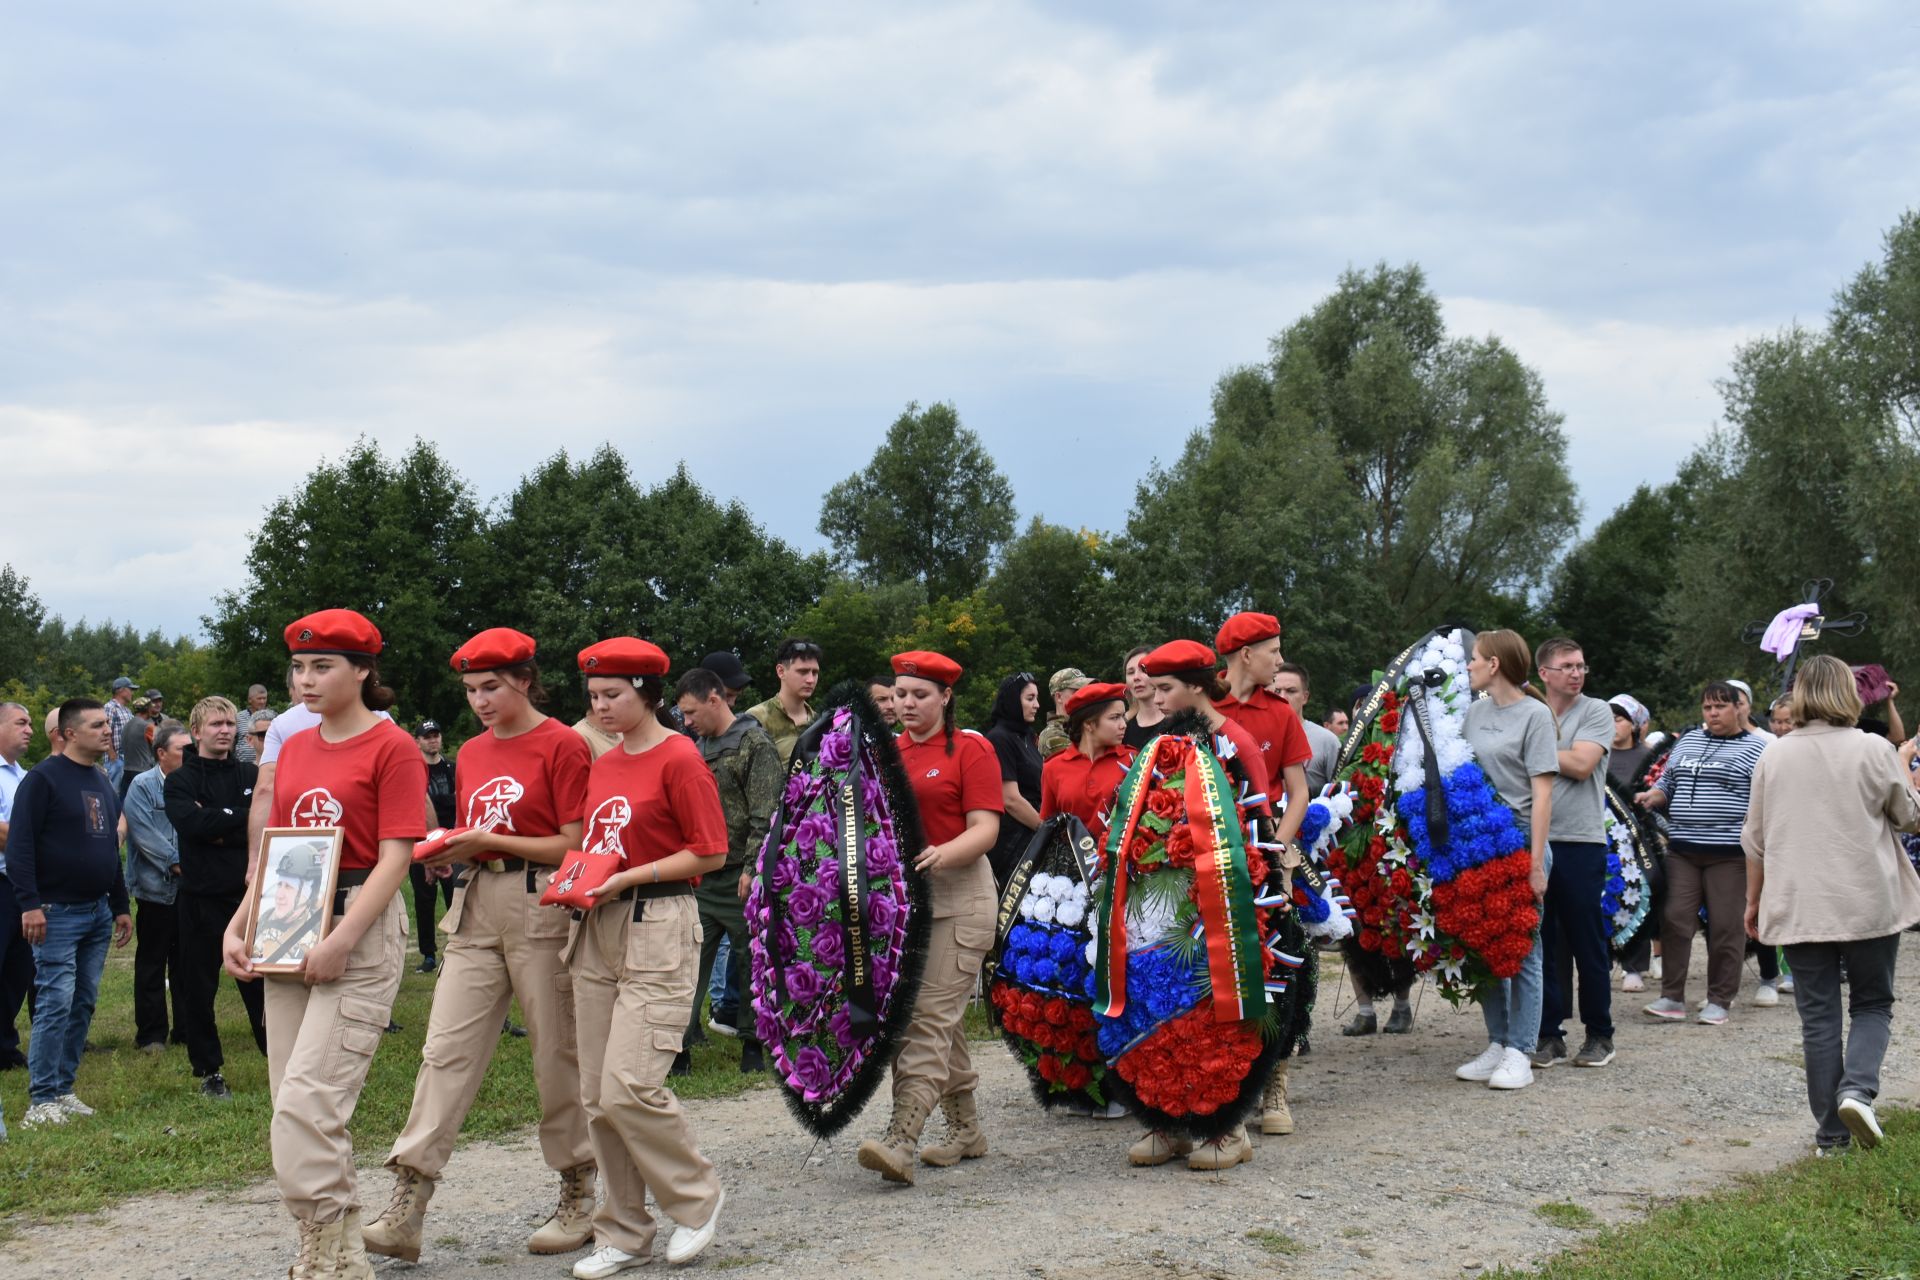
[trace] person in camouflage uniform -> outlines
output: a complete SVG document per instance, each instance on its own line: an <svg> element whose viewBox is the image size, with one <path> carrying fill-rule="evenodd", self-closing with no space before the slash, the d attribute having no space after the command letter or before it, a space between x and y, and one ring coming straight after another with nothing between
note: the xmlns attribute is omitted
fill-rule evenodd
<svg viewBox="0 0 1920 1280"><path fill-rule="evenodd" d="M308 843L283 854L277 866L271 909L263 911L256 926L253 955L258 964L294 964L303 959L307 950L318 941L317 932L323 912L319 898L325 872L326 844Z"/></svg>
<svg viewBox="0 0 1920 1280"><path fill-rule="evenodd" d="M763 845L782 788L785 771L780 752L762 725L751 716L736 715L726 701L726 686L715 672L695 667L682 675L674 691L677 705L717 783L728 830L728 858L721 872L703 877L695 890L702 932L699 972L687 1043L695 1041L721 937L727 937L732 955L745 957L748 946L743 906L751 876L750 861ZM763 1049L753 1034L751 1018L741 1018L742 1072L763 1071ZM674 1070L691 1065L688 1051L683 1049Z"/></svg>
<svg viewBox="0 0 1920 1280"><path fill-rule="evenodd" d="M1065 729L1066 719L1065 704L1072 694L1091 683L1091 679L1077 668L1064 668L1052 674L1048 685L1054 708L1038 735L1036 746L1044 762L1075 744L1068 737Z"/></svg>

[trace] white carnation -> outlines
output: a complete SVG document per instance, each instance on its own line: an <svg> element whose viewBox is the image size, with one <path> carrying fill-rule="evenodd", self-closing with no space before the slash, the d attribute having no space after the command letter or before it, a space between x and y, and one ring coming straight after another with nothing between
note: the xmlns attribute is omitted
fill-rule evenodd
<svg viewBox="0 0 1920 1280"><path fill-rule="evenodd" d="M1035 899L1032 915L1033 919L1040 923L1047 923L1052 922L1055 916L1055 902L1050 896L1042 896Z"/></svg>
<svg viewBox="0 0 1920 1280"><path fill-rule="evenodd" d="M1069 899L1058 906L1055 912L1055 922L1065 927L1072 928L1078 927L1085 918L1086 910L1084 903L1077 900Z"/></svg>

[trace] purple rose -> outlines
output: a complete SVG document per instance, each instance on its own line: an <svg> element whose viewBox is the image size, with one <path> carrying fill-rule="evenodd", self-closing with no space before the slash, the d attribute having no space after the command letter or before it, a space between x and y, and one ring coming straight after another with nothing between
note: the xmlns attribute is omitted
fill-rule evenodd
<svg viewBox="0 0 1920 1280"><path fill-rule="evenodd" d="M890 893L875 893L868 900L869 919L875 938L891 938L898 929L904 926L904 912L899 902Z"/></svg>
<svg viewBox="0 0 1920 1280"><path fill-rule="evenodd" d="M829 921L823 923L812 935L811 943L814 959L817 964L829 969L838 969L843 965L845 957L844 936L839 924Z"/></svg>
<svg viewBox="0 0 1920 1280"><path fill-rule="evenodd" d="M885 810L886 804L884 786L877 777L870 773L862 777L862 798L865 811L870 820L878 821Z"/></svg>
<svg viewBox="0 0 1920 1280"><path fill-rule="evenodd" d="M883 832L870 838L866 843L865 849L868 871L871 876L893 876L899 872L900 864L897 842L889 835Z"/></svg>
<svg viewBox="0 0 1920 1280"><path fill-rule="evenodd" d="M797 926L809 928L818 924L822 919L831 896L828 890L818 884L806 884L797 887L788 895L787 902L788 915Z"/></svg>
<svg viewBox="0 0 1920 1280"><path fill-rule="evenodd" d="M834 837L832 816L825 812L809 813L796 827L791 844L798 859L812 859L822 844L832 848Z"/></svg>
<svg viewBox="0 0 1920 1280"><path fill-rule="evenodd" d="M797 809L807 802L814 787L819 783L820 779L805 773L789 776L784 793L784 799L789 810Z"/></svg>
<svg viewBox="0 0 1920 1280"><path fill-rule="evenodd" d="M851 1027L850 1013L845 1007L835 1012L828 1026L842 1050L850 1050L857 1042Z"/></svg>
<svg viewBox="0 0 1920 1280"><path fill-rule="evenodd" d="M823 770L835 772L845 772L852 762L852 747L850 735L842 729L827 733L821 740L818 755L819 763Z"/></svg>
<svg viewBox="0 0 1920 1280"><path fill-rule="evenodd" d="M774 935L777 952L783 963L791 963L798 952L798 938L793 921L789 919L783 919Z"/></svg>
<svg viewBox="0 0 1920 1280"><path fill-rule="evenodd" d="M875 954L872 961L875 992L888 992L892 990L897 972L897 963L895 955L890 951L882 951Z"/></svg>
<svg viewBox="0 0 1920 1280"><path fill-rule="evenodd" d="M793 858L783 857L776 860L773 871L773 886L775 891L783 893L792 889L799 881L800 876L798 863Z"/></svg>
<svg viewBox="0 0 1920 1280"><path fill-rule="evenodd" d="M780 1024L778 1019L773 1013L760 1009L756 1004L754 1021L756 1037L763 1043L777 1043L780 1038Z"/></svg>
<svg viewBox="0 0 1920 1280"><path fill-rule="evenodd" d="M818 1001L827 988L827 983L817 969L807 963L795 963L785 970L787 994L794 1003L803 1007L810 1007Z"/></svg>
<svg viewBox="0 0 1920 1280"><path fill-rule="evenodd" d="M817 1101L831 1083L832 1077L831 1063L823 1051L810 1045L800 1050L794 1057L793 1069L788 1078L790 1085L800 1090L807 1101Z"/></svg>
<svg viewBox="0 0 1920 1280"><path fill-rule="evenodd" d="M829 855L819 859L815 866L812 879L815 884L838 886L838 861L836 856Z"/></svg>

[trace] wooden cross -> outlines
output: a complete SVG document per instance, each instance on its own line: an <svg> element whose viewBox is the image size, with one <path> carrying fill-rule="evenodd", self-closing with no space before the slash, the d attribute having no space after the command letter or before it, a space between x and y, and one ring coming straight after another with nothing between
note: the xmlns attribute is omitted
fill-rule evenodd
<svg viewBox="0 0 1920 1280"><path fill-rule="evenodd" d="M1802 620L1796 643L1782 664L1780 693L1783 697L1790 687L1799 656L1806 645L1829 633L1846 636L1858 635L1865 629L1868 620L1865 612L1859 610L1840 618L1828 618L1819 609L1821 599L1833 588L1833 580L1824 578L1809 580L1803 586L1803 602L1816 607L1816 612ZM1747 623L1740 636L1747 643L1756 644L1762 639L1771 623L1770 619Z"/></svg>

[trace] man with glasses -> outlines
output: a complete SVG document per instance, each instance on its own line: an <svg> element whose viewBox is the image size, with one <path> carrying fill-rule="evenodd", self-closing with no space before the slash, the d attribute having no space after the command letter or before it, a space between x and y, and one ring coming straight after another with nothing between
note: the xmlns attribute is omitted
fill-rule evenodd
<svg viewBox="0 0 1920 1280"><path fill-rule="evenodd" d="M814 714L809 701L817 686L821 675L822 649L809 639L795 637L784 640L777 650L775 672L780 686L776 695L744 712L758 721L772 739L779 753L783 770L789 762L799 736Z"/></svg>
<svg viewBox="0 0 1920 1280"><path fill-rule="evenodd" d="M1572 1064L1581 1067L1603 1067L1613 1060L1610 922L1600 907L1608 876L1608 846L1604 824L1607 763L1614 739L1613 714L1606 703L1582 693L1588 669L1579 643L1560 636L1541 643L1535 656L1556 730L1558 770L1554 783L1548 838L1552 854L1542 925L1544 993L1540 1033L1532 1062L1539 1069L1568 1061L1562 1024L1573 1002L1573 974L1577 970L1580 1014L1586 1037Z"/></svg>
<svg viewBox="0 0 1920 1280"><path fill-rule="evenodd" d="M268 695L265 686L256 683L249 688L246 705L239 712L239 734L235 742L234 758L241 763L258 763L258 752L274 714L267 705Z"/></svg>

